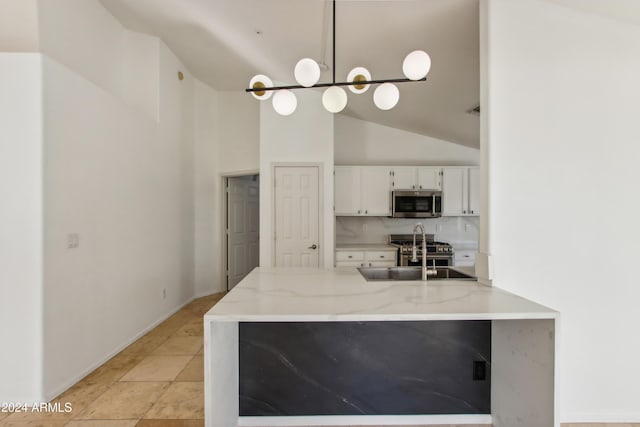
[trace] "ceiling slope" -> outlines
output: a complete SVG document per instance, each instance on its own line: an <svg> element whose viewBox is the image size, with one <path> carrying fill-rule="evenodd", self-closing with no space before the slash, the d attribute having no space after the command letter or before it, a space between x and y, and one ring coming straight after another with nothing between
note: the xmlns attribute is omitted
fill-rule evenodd
<svg viewBox="0 0 640 427"><path fill-rule="evenodd" d="M402 61L409 52L418 49L427 51L432 59L432 68L426 82L399 84L400 101L394 109L384 112L377 109L372 102L373 89L359 96L348 92L349 100L343 114L369 121L477 148L479 144L479 118L467 112L479 103L479 0L338 0L336 4L336 81L344 81L349 70L356 66L368 67L373 79L402 78ZM266 74L275 81L294 85L293 68L300 58L309 57L329 65L329 70L322 74L321 81L331 81L332 65L330 1L322 0L127 0L101 0L102 4L127 28L159 37L167 44L197 78L219 90L244 90L253 74Z"/></svg>

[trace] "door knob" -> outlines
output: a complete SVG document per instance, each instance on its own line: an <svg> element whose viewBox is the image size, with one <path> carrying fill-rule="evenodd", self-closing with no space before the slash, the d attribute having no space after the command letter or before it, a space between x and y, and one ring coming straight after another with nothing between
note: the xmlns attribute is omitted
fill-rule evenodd
<svg viewBox="0 0 640 427"><path fill-rule="evenodd" d="M312 244L309 248L308 246L308 249L313 249L313 250L317 249L317 245L316 244Z"/></svg>

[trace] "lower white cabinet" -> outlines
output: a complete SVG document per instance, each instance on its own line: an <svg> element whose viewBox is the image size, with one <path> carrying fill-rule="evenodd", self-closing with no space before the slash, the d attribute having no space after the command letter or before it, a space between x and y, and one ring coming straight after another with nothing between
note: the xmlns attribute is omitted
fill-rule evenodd
<svg viewBox="0 0 640 427"><path fill-rule="evenodd" d="M396 266L396 258L397 250L393 248L380 250L362 250L340 249L336 250L335 261L336 267L391 267Z"/></svg>
<svg viewBox="0 0 640 427"><path fill-rule="evenodd" d="M475 265L475 258L476 250L456 250L454 256L454 266L464 266L471 267Z"/></svg>

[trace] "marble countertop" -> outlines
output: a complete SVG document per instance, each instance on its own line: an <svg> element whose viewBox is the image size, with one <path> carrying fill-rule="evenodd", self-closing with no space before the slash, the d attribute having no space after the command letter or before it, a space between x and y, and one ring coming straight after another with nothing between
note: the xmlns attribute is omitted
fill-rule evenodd
<svg viewBox="0 0 640 427"><path fill-rule="evenodd" d="M384 243L363 243L359 244L355 243L348 244L336 244L336 250L360 250L364 251L369 250L396 250L397 247Z"/></svg>
<svg viewBox="0 0 640 427"><path fill-rule="evenodd" d="M205 320L220 321L325 321L472 320L507 319L550 319L559 316L556 311L500 289L483 285L473 281L442 280L425 283L418 281L389 281L367 282L355 268L319 269L297 268L261 268L255 269L205 315Z"/></svg>

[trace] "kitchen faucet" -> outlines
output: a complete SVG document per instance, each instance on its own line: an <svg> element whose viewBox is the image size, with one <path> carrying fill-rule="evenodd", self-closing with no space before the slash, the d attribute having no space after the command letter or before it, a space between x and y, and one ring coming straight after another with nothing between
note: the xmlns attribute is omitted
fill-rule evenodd
<svg viewBox="0 0 640 427"><path fill-rule="evenodd" d="M422 236L422 281L427 281L427 277L430 275L437 275L437 270L435 267L435 259L434 262L434 270L428 270L426 261L427 253L426 241L424 228L422 223L417 223L414 228L413 233L412 262L417 262L417 257L416 234L417 230L420 229Z"/></svg>

